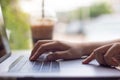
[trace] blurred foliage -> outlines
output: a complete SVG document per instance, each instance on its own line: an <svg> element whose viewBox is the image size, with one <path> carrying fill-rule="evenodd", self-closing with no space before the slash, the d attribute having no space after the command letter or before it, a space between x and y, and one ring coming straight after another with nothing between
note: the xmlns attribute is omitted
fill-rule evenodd
<svg viewBox="0 0 120 80"><path fill-rule="evenodd" d="M73 18L82 19L86 19L84 18L88 17L92 18L97 17L103 14L108 14L112 12L112 11L109 5L105 3L101 3L99 4L95 4L89 7L82 7L75 10L70 13L70 18L71 18L75 19ZM89 12L88 13L88 11L89 11ZM71 15L72 15L72 16L71 17ZM87 16L86 17L86 15L87 15Z"/></svg>
<svg viewBox="0 0 120 80"><path fill-rule="evenodd" d="M94 18L99 16L103 14L107 14L112 13L112 11L110 5L109 5L106 3L99 3L95 4L91 5L93 6L87 7L81 7L77 9L71 11L58 13L58 17L60 20L64 20L65 19L66 20L67 18L67 21L72 21L70 20L78 19L82 20L88 18L86 17Z"/></svg>
<svg viewBox="0 0 120 80"><path fill-rule="evenodd" d="M96 17L103 14L108 14L112 12L112 11L109 5L105 3L100 3L102 4L96 4L90 7L90 17Z"/></svg>
<svg viewBox="0 0 120 80"><path fill-rule="evenodd" d="M0 0L0 3L2 7L4 17L5 23L5 25L7 28L8 29L11 31L10 38L10 45L12 49L26 49L30 48L29 46L30 42L29 44L30 40L29 42L30 38L29 31L28 16L29 15L27 15L21 11L18 5L18 0Z"/></svg>

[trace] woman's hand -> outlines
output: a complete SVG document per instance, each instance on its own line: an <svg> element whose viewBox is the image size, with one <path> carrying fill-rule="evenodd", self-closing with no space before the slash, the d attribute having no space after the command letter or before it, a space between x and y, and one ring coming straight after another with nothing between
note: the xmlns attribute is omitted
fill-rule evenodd
<svg viewBox="0 0 120 80"><path fill-rule="evenodd" d="M91 54L91 55L86 58L83 62L83 64L87 64L93 60L94 59L96 59L99 64L107 66L116 66L120 65L120 43L112 43L114 44L110 44L102 46L94 50Z"/></svg>
<svg viewBox="0 0 120 80"><path fill-rule="evenodd" d="M85 54L82 54L81 49L80 46L78 49L78 44L68 43L58 41L48 40L44 40L42 41L38 41L35 45L32 51L30 58L31 61L34 61L38 59L38 57L44 53L46 53L53 52L53 53L48 55L46 59L49 61L50 60L65 59L74 59L81 58L81 56Z"/></svg>

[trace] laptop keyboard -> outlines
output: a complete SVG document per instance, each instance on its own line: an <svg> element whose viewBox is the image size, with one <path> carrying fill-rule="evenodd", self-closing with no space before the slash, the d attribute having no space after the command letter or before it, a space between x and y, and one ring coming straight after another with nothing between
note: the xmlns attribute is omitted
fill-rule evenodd
<svg viewBox="0 0 120 80"><path fill-rule="evenodd" d="M52 61L48 62L44 61L35 61L33 62L29 61L27 57L21 56L10 65L8 73L9 72L59 72L60 71L60 67L59 62L55 61L54 62Z"/></svg>

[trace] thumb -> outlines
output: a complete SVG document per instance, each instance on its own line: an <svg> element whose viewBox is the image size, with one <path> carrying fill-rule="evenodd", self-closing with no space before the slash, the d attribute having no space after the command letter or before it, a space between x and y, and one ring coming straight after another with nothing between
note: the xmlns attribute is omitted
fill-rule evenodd
<svg viewBox="0 0 120 80"><path fill-rule="evenodd" d="M47 57L47 61L51 61L52 59L52 61L60 59L69 59L71 57L68 57L72 54L70 54L69 50L65 50L67 51L58 51L48 55Z"/></svg>
<svg viewBox="0 0 120 80"><path fill-rule="evenodd" d="M94 58L95 60L95 56L94 52L89 56L81 63L86 64L87 64L93 60Z"/></svg>

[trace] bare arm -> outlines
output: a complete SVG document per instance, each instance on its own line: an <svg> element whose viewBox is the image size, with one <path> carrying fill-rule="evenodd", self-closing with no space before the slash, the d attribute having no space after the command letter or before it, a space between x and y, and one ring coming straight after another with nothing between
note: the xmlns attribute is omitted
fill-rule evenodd
<svg viewBox="0 0 120 80"><path fill-rule="evenodd" d="M51 41L38 41L35 45L35 46L32 51L30 58L30 60L34 61L35 60L42 54L45 52L53 52L53 54L48 55L47 59L50 60L65 59L74 59L81 58L81 56L88 55L90 55L93 51L95 49L103 45L110 44L118 42L120 42L120 40L116 40L103 42L96 42L80 43L71 43L67 42L57 41L49 40Z"/></svg>
<svg viewBox="0 0 120 80"><path fill-rule="evenodd" d="M92 42L80 43L76 44L76 46L78 49L79 50L83 51L81 52L84 53L86 55L90 55L93 51L95 49L99 47L104 45L111 44L115 43L120 42L120 39L116 40L109 41L97 42Z"/></svg>

